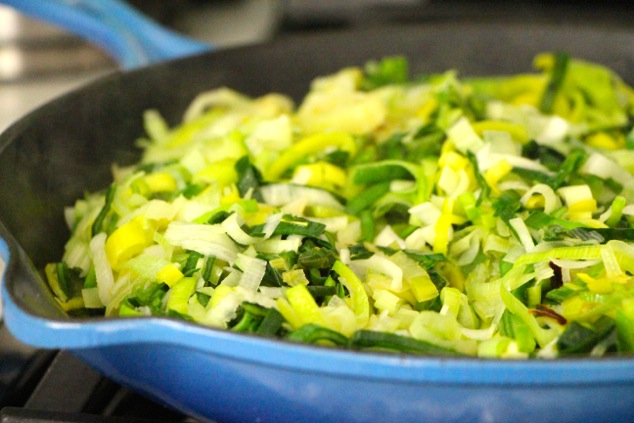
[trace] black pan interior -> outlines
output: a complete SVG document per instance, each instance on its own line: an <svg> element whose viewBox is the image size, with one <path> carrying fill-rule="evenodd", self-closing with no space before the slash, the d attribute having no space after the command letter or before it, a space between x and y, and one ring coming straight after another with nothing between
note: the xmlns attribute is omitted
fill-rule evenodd
<svg viewBox="0 0 634 423"><path fill-rule="evenodd" d="M109 183L111 164L130 164L139 157L133 142L143 135L141 115L147 109L156 108L173 124L178 123L183 111L198 92L221 86L227 86L254 96L273 91L285 93L298 100L305 94L312 79L350 65L360 65L369 60L391 55L407 56L413 74L425 73L456 69L463 75L504 74L529 71L535 54L545 51L565 51L574 56L602 63L612 68L631 84L634 80L634 32L584 27L546 26L527 24L462 24L408 25L375 28L365 31L327 33L289 38L270 44L223 51L161 64L128 73L116 73L48 104L20 121L0 136L0 220L37 269L49 261L59 260L68 234L63 221L63 209L86 192L102 189ZM11 267L7 280L9 291L26 302L32 313L45 315L55 308L26 263Z"/></svg>

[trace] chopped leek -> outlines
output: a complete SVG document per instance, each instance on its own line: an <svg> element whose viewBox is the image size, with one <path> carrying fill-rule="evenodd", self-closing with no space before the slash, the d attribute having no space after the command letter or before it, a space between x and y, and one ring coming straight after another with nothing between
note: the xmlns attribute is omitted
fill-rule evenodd
<svg viewBox="0 0 634 423"><path fill-rule="evenodd" d="M540 105L540 110L544 113L551 113L553 109L556 95L562 87L565 78L569 60L569 56L564 53L555 54L555 58L550 79L542 95Z"/></svg>
<svg viewBox="0 0 634 423"><path fill-rule="evenodd" d="M111 184L108 189L105 196L104 204L98 215L95 219L93 223L91 228L92 236L94 236L103 230L103 224L107 216L110 211L116 190L116 184Z"/></svg>
<svg viewBox="0 0 634 423"><path fill-rule="evenodd" d="M286 335L285 339L292 341L308 343L320 343L325 341L336 345L345 346L349 342L347 338L336 331L313 324L307 324L293 331Z"/></svg>
<svg viewBox="0 0 634 423"><path fill-rule="evenodd" d="M392 57L316 79L297 108L289 98L275 93L253 99L223 87L203 94L193 101L182 124L170 128L157 109L144 114L147 137L140 142L144 156L139 165L114 169L114 181L107 190L81 198L64 213L71 232L62 260L43 268L58 305L72 315L161 316L234 331L332 347L423 355L471 355L489 359L634 354L634 107L634 91L607 68L559 53L536 56L534 73L461 80L455 70L411 79L405 57Z"/></svg>

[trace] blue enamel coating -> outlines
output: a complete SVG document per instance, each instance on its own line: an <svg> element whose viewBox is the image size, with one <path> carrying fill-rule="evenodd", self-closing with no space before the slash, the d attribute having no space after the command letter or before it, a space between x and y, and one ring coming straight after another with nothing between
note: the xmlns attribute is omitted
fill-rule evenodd
<svg viewBox="0 0 634 423"><path fill-rule="evenodd" d="M201 53L211 49L209 45L188 38L163 28L120 0L2 0L0 2L10 6L29 16L61 27L99 46L112 55L124 69L130 69L165 60Z"/></svg>
<svg viewBox="0 0 634 423"><path fill-rule="evenodd" d="M625 422L634 421L634 368L632 360L623 359L535 361L509 361L429 358L383 354L370 354L307 346L206 328L179 321L158 318L95 320L55 320L38 317L25 312L5 284L3 291L6 325L19 340L38 347L67 349L113 379L166 404L200 418L224 422L258 421L263 422L302 421L311 422L450 421L602 421ZM0 253L10 264L6 273L12 272L9 250L3 240L0 244Z"/></svg>

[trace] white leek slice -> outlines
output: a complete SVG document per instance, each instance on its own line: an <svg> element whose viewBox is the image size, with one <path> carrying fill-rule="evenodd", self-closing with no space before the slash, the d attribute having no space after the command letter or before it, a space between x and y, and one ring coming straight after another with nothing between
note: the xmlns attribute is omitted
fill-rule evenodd
<svg viewBox="0 0 634 423"><path fill-rule="evenodd" d="M350 263L355 269L360 268L366 272L370 271L382 274L390 277L392 280L390 288L394 291L399 291L403 285L403 271L399 266L389 259L379 254L374 254L373 256L367 259L355 260Z"/></svg>
<svg viewBox="0 0 634 423"><path fill-rule="evenodd" d="M240 244L245 245L249 245L253 244L259 240L259 238L255 238L247 234L242 228L245 222L238 213L233 213L225 219L220 225L232 239Z"/></svg>
<svg viewBox="0 0 634 423"><path fill-rule="evenodd" d="M243 272L238 285L248 291L255 292L258 288L266 270L267 261L253 257L250 257L243 254L238 254L234 266L238 267Z"/></svg>
<svg viewBox="0 0 634 423"><path fill-rule="evenodd" d="M634 186L634 176L619 164L602 154L593 152L586 160L579 170L582 173L590 175L595 175L604 179L612 179L623 185Z"/></svg>
<svg viewBox="0 0 634 423"><path fill-rule="evenodd" d="M90 243L90 250L95 270L96 277L100 300L104 305L108 305L112 298L112 290L114 286L114 279L113 272L105 252L105 244L107 237L106 233L101 232L94 237L93 238Z"/></svg>
<svg viewBox="0 0 634 423"><path fill-rule="evenodd" d="M277 207L285 205L300 198L305 199L308 205L320 205L330 207L339 210L343 210L343 206L330 192L316 188L297 185L279 183L262 186L260 189L264 202L272 206Z"/></svg>
<svg viewBox="0 0 634 423"><path fill-rule="evenodd" d="M536 184L523 195L520 200L525 207L529 199L534 195L539 195L543 196L544 200L544 212L548 214L561 207L561 202L559 198L551 187L545 184Z"/></svg>
<svg viewBox="0 0 634 423"><path fill-rule="evenodd" d="M484 143L483 141L476 132L466 117L461 117L454 125L448 129L447 133L449 140L453 142L456 147L456 149L462 153L466 153L468 151L475 153L483 147Z"/></svg>
<svg viewBox="0 0 634 423"><path fill-rule="evenodd" d="M533 252L535 248L535 244L525 223L520 217L509 219L509 223L513 228L520 241L524 248L527 253Z"/></svg>
<svg viewBox="0 0 634 423"><path fill-rule="evenodd" d="M165 239L171 244L190 250L198 252L206 256L213 256L232 264L235 260L239 249L220 225L211 225L190 223L175 221L169 224L165 233Z"/></svg>

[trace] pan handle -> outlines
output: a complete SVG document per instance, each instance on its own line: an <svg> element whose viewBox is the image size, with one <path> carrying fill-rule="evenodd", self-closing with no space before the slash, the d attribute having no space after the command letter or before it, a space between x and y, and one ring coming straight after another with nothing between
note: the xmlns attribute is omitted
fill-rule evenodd
<svg viewBox="0 0 634 423"><path fill-rule="evenodd" d="M212 46L186 37L164 28L148 18L121 0L0 0L0 2L12 7L28 16L63 28L99 46L107 52L126 70L165 60L177 58L209 51Z"/></svg>

